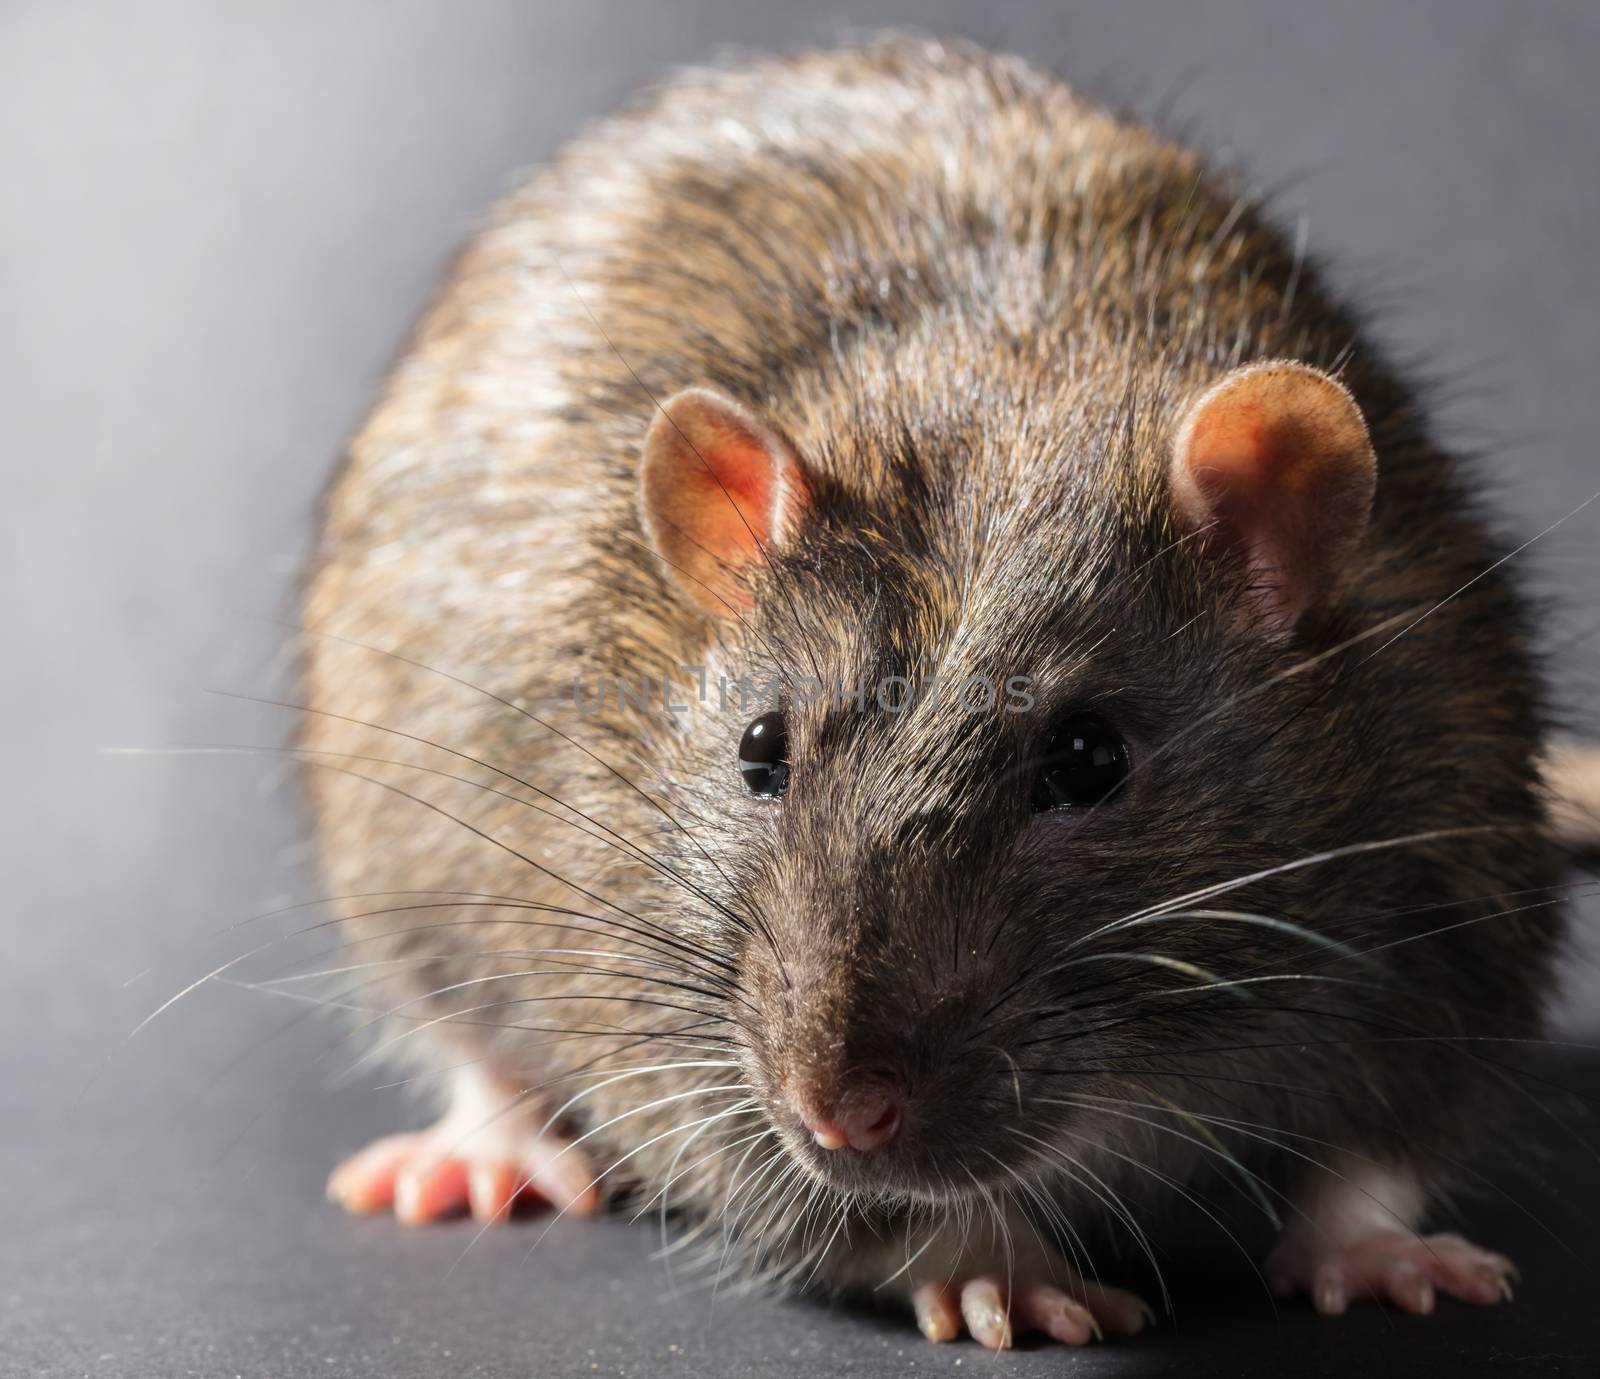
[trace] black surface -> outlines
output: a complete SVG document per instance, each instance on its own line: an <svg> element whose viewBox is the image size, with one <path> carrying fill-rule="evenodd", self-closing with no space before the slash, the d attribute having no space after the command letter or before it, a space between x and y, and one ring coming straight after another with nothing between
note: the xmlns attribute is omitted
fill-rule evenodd
<svg viewBox="0 0 1600 1379"><path fill-rule="evenodd" d="M1525 1277L1515 1305L1485 1314L1452 1305L1420 1322L1366 1309L1334 1323L1268 1305L1216 1241L1218 1277L1178 1291L1178 1319L1131 1345L990 1359L970 1345L933 1350L901 1322L669 1288L645 1229L563 1223L529 1256L537 1222L469 1244L470 1227L421 1232L341 1217L319 1197L328 1166L368 1137L420 1121L413 1097L359 1057L338 1019L307 1019L291 997L214 983L189 995L129 1043L126 1032L184 983L293 924L293 916L230 928L241 917L312 895L294 797L270 762L108 758L105 746L282 740L284 715L205 695L207 685L269 694L285 677L275 651L318 488L441 265L496 191L636 84L725 43L780 47L898 22L1012 48L1235 154L1344 280L1380 307L1385 337L1440 378L1443 433L1480 449L1513 536L1536 534L1600 488L1600 320L1595 228L1600 222L1600 17L1592 0L1119 3L721 0L585 5L496 0L253 5L151 0L96 4L0 3L0 467L0 877L0 1373L34 1376L328 1376L1031 1373L1236 1375L1594 1374L1600 1371L1596 1156L1539 1109L1550 1089L1531 1083L1518 1174L1496 1180L1546 1220L1571 1253L1494 1194L1464 1209L1474 1234L1517 1255ZM1600 733L1596 503L1518 558L1534 588L1552 600L1546 639L1575 727ZM1593 963L1575 961L1563 1026L1581 1039L1600 1030ZM1600 1062L1576 1060L1552 1071L1600 1093ZM264 953L272 976L310 954Z"/></svg>

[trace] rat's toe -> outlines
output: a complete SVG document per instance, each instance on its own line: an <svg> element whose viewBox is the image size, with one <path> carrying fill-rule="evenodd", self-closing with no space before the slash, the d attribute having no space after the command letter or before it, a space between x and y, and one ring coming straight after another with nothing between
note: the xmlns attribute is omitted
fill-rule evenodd
<svg viewBox="0 0 1600 1379"><path fill-rule="evenodd" d="M969 1334L982 1345L994 1351L1012 1347L1014 1337L1007 1297L1001 1281L994 1278L978 1278L963 1284L960 1294L960 1306Z"/></svg>
<svg viewBox="0 0 1600 1379"><path fill-rule="evenodd" d="M459 1212L468 1202L468 1166L458 1157L434 1158L424 1152L400 1170L394 1190L394 1213L397 1220L407 1225L425 1224Z"/></svg>
<svg viewBox="0 0 1600 1379"><path fill-rule="evenodd" d="M469 1167L466 1177L467 1201L471 1215L476 1221L486 1224L505 1219L510 1214L514 1204L524 1187L524 1176L515 1164L503 1161L478 1162Z"/></svg>
<svg viewBox="0 0 1600 1379"><path fill-rule="evenodd" d="M343 1160L329 1177L326 1190L329 1199L353 1214L368 1214L389 1209L393 1203L399 1173L415 1151L416 1134L400 1134L381 1139Z"/></svg>
<svg viewBox="0 0 1600 1379"><path fill-rule="evenodd" d="M1023 1328L1042 1331L1063 1344L1083 1345L1094 1339L1102 1339L1101 1328L1094 1314L1085 1304L1058 1287L1046 1284L1024 1284L1016 1289L1013 1298L1013 1308Z"/></svg>
<svg viewBox="0 0 1600 1379"><path fill-rule="evenodd" d="M544 1135L527 1138L519 1146L524 1186L558 1209L576 1215L590 1215L598 1210L601 1199L596 1175L591 1161L580 1149L564 1139Z"/></svg>
<svg viewBox="0 0 1600 1379"><path fill-rule="evenodd" d="M1406 1311L1416 1315L1426 1315L1434 1309L1436 1298L1434 1286L1425 1273L1409 1259L1403 1257L1390 1264L1385 1274L1383 1286L1389 1298Z"/></svg>
<svg viewBox="0 0 1600 1379"><path fill-rule="evenodd" d="M912 1302L919 1328L930 1341L943 1342L957 1339L962 1334L963 1320L959 1297L956 1290L947 1283L937 1282L922 1285L912 1294Z"/></svg>
<svg viewBox="0 0 1600 1379"><path fill-rule="evenodd" d="M1093 1315L1101 1330L1107 1334L1132 1336L1139 1333L1154 1322L1155 1314L1143 1299L1128 1291L1095 1283L1080 1281L1073 1290Z"/></svg>

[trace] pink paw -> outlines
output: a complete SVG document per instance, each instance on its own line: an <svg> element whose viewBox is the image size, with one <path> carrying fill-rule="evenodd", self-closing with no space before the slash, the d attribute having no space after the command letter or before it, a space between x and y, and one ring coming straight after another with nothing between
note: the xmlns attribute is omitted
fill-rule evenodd
<svg viewBox="0 0 1600 1379"><path fill-rule="evenodd" d="M990 1275L959 1281L926 1283L914 1291L912 1300L920 1329L932 1341L950 1341L966 1333L993 1351L1010 1348L1019 1333L1037 1332L1067 1345L1083 1345L1108 1333L1130 1335L1142 1330L1153 1317L1145 1302L1130 1293L1071 1278L1065 1288L1049 1283L1015 1279L1008 1288L1005 1277Z"/></svg>
<svg viewBox="0 0 1600 1379"><path fill-rule="evenodd" d="M466 1210L484 1224L509 1217L517 1201L538 1200L577 1214L591 1214L600 1204L594 1171L584 1154L559 1137L542 1133L530 1115L514 1110L490 1118L453 1111L428 1130L382 1138L342 1162L329 1178L327 1196L354 1214L368 1214L392 1208L397 1219L408 1225L424 1224Z"/></svg>
<svg viewBox="0 0 1600 1379"><path fill-rule="evenodd" d="M1341 1315L1351 1302L1368 1298L1391 1303L1422 1316L1433 1311L1438 1291L1471 1303L1488 1305L1510 1300L1517 1271L1509 1258L1481 1249L1456 1234L1439 1234L1425 1237L1399 1230L1380 1231L1342 1245L1309 1248L1291 1244L1279 1246L1267 1263L1269 1282L1279 1297L1304 1291L1323 1315Z"/></svg>

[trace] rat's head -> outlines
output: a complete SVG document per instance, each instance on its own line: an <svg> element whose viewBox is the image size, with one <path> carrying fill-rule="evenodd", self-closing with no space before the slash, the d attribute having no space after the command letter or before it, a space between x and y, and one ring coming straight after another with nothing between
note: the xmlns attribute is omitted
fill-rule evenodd
<svg viewBox="0 0 1600 1379"><path fill-rule="evenodd" d="M1221 983L1301 942L1290 929L1253 921L1299 911L1328 879L1291 871L1238 897L1205 890L1310 851L1349 825L1341 806L1308 803L1318 789L1358 809L1365 765L1325 732L1340 703L1305 714L1306 679L1273 675L1342 636L1350 560L1369 519L1376 468L1363 417L1342 385L1306 365L1269 363L1203 382L1153 384L1145 393L1076 387L1044 406L975 390L915 415L854 401L849 412L786 425L705 389L670 399L648 433L642 475L643 523L679 593L711 626L710 691L671 749L673 778L695 783L696 837L714 863L701 877L724 900L737 959L741 1054L775 1128L814 1176L846 1192L940 1200L1003 1179L1013 1166L1121 1134L1097 1108L1176 1040L1241 1017Z"/></svg>

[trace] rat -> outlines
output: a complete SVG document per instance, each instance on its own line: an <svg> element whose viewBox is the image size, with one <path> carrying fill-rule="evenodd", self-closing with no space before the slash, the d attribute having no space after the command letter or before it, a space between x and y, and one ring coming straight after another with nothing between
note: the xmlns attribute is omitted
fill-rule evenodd
<svg viewBox="0 0 1600 1379"><path fill-rule="evenodd" d="M463 1212L490 1224L531 1199L580 1215L611 1205L676 1223L671 1254L783 1290L863 1292L905 1310L927 1336L1004 1347L1029 1331L1069 1344L1140 1331L1155 1313L1111 1268L1146 1258L1174 1219L1242 1204L1276 1229L1263 1280L1331 1315L1365 1298L1424 1314L1444 1295L1487 1306L1512 1297L1512 1261L1428 1223L1505 1105L1529 1094L1496 1053L1539 1035L1563 934L1562 859L1593 836L1594 758L1562 756L1560 827L1541 768L1550 723L1525 599L1470 470L1435 441L1420 396L1256 204L1198 152L1093 105L1027 62L957 43L888 36L861 46L689 70L584 134L501 205L463 254L332 484L304 615L305 757L322 859L368 1024L442 1098L442 1120L354 1153L329 1180L334 1201L416 1224Z"/></svg>

